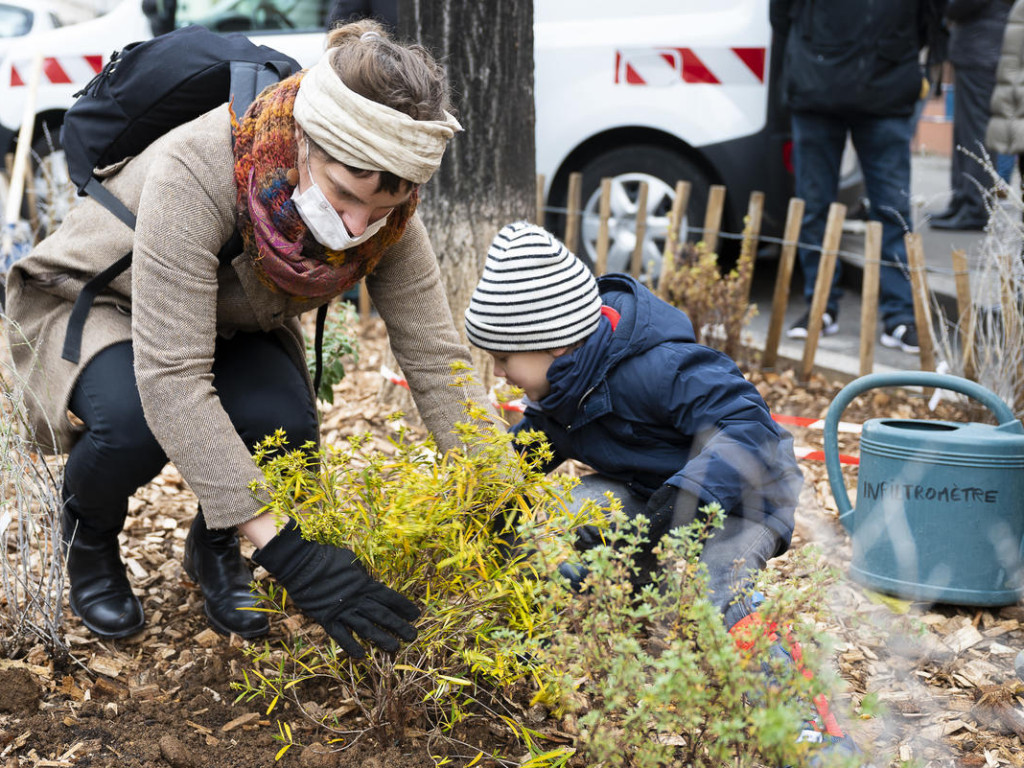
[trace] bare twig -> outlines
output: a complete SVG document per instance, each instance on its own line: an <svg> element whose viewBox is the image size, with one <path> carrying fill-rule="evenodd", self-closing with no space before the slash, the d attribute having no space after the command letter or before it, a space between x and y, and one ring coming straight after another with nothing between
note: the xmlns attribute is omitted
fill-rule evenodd
<svg viewBox="0 0 1024 768"><path fill-rule="evenodd" d="M0 583L3 599L0 609L0 651L7 655L18 655L40 640L53 659L66 660L70 656L62 631L64 567L60 530L62 460L58 457L44 457L29 436L25 407L27 386L11 363L8 347L0 346L0 498ZM0 314L0 326L5 326L11 337L18 338L19 330L8 318Z"/></svg>

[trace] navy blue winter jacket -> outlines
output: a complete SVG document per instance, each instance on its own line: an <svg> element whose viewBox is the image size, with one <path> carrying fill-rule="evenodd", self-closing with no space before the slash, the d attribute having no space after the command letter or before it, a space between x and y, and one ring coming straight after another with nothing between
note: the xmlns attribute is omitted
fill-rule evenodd
<svg viewBox="0 0 1024 768"><path fill-rule="evenodd" d="M784 104L793 112L852 116L890 117L910 116L921 92L922 72L918 60L931 19L937 16L940 0L771 0L769 14L776 40L772 45L785 45L781 87Z"/></svg>
<svg viewBox="0 0 1024 768"><path fill-rule="evenodd" d="M725 354L696 343L692 325L684 313L660 300L631 277L615 274L598 279L603 302L620 314L615 330L607 316L581 348L556 359L547 372L551 390L539 403L530 403L515 430L536 429L544 432L556 455L546 471L571 458L580 460L602 474L626 483L639 497L647 498L664 483L689 491L703 505L717 501L727 513L757 520L777 531L787 548L793 531L794 513L802 477L794 456L792 437L775 423L763 398Z"/></svg>

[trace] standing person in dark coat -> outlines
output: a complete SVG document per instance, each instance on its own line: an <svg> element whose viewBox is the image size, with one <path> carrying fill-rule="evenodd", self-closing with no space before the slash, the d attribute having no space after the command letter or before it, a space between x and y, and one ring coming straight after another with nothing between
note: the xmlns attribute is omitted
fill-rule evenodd
<svg viewBox="0 0 1024 768"><path fill-rule="evenodd" d="M334 0L329 11L327 24L329 28L338 24L344 24L367 18L371 18L384 25L389 32L393 34L397 31L398 23L398 0Z"/></svg>
<svg viewBox="0 0 1024 768"><path fill-rule="evenodd" d="M841 158L847 136L851 137L863 170L872 219L883 224L880 312L884 328L882 344L915 354L919 349L903 236L910 227L910 163L911 117L924 80L919 58L931 20L939 13L936 0L771 0L770 15L776 44L785 46L782 80L783 103L791 110L796 193L806 204L800 241L821 244L830 204L837 199ZM821 253L802 247L799 252L806 302L811 303ZM838 263L821 328L825 336L838 332L840 270ZM806 312L788 331L789 338L807 338L808 317Z"/></svg>
<svg viewBox="0 0 1024 768"><path fill-rule="evenodd" d="M666 531L698 520L699 509L717 502L725 512L724 527L705 542L700 558L707 568L712 600L738 641L761 621L749 594L755 573L789 547L802 477L794 455L792 437L774 422L764 399L725 354L696 343L690 320L628 275L612 274L598 279L548 231L523 221L502 228L489 249L482 276L464 316L469 341L492 354L495 373L523 390L529 401L523 420L512 429L543 431L553 451L546 472L570 458L584 462L595 470L573 491L576 506L613 492L629 517L645 514L651 526L648 547L636 565L653 565L650 551ZM849 753L857 750L824 704L800 736ZM600 536L584 527L577 540L581 550L600 544ZM578 566L562 569L577 590L586 576Z"/></svg>
<svg viewBox="0 0 1024 768"><path fill-rule="evenodd" d="M949 60L954 68L954 87L953 152L950 184L952 193L948 209L930 218L930 226L935 229L982 231L989 220L983 191L992 187L993 179L983 166L964 151L983 157L983 146L1002 41L1010 6L1009 0L950 0L946 10L946 17L950 23Z"/></svg>

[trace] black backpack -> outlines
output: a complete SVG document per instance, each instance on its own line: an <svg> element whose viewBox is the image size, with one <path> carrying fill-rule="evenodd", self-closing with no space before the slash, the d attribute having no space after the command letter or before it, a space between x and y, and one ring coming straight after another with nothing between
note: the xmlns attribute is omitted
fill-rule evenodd
<svg viewBox="0 0 1024 768"><path fill-rule="evenodd" d="M269 47L256 45L241 34L217 34L201 26L187 26L143 42L134 43L113 54L107 66L75 96L76 100L65 116L61 135L70 177L81 195L89 195L134 230L136 219L129 209L99 182L93 171L136 155L163 134L233 99L233 110L240 118L256 96L266 87L300 70L299 62ZM61 357L75 364L79 361L84 321L97 295L131 264L131 251L89 280L83 287L72 308ZM222 263L229 263L241 250L241 239L237 230L218 255ZM317 316L317 367L315 387L318 391L321 366L320 343L326 304Z"/></svg>

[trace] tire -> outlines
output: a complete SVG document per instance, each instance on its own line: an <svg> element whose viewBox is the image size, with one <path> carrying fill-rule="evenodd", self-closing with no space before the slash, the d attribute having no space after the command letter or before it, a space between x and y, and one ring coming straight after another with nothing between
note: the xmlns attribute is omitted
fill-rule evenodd
<svg viewBox="0 0 1024 768"><path fill-rule="evenodd" d="M60 142L60 128L51 126L43 130L33 141L31 165L32 169L31 190L26 188L25 197L22 203L22 216L37 223L39 240L53 232L66 216L77 199L75 189L69 177L63 148ZM35 204L34 218L30 207Z"/></svg>
<svg viewBox="0 0 1024 768"><path fill-rule="evenodd" d="M578 256L593 269L596 262L601 188L601 180L606 177L612 178L611 210L607 272L629 272L632 255L636 243L635 222L640 181L648 182L647 218L640 273L651 280L660 274L669 217L675 196L675 185L680 179L691 183L690 199L680 231L684 240L690 221L698 226L706 206L711 182L706 173L695 163L685 156L662 147L649 145L628 145L608 151L583 165L581 191L583 215Z"/></svg>

